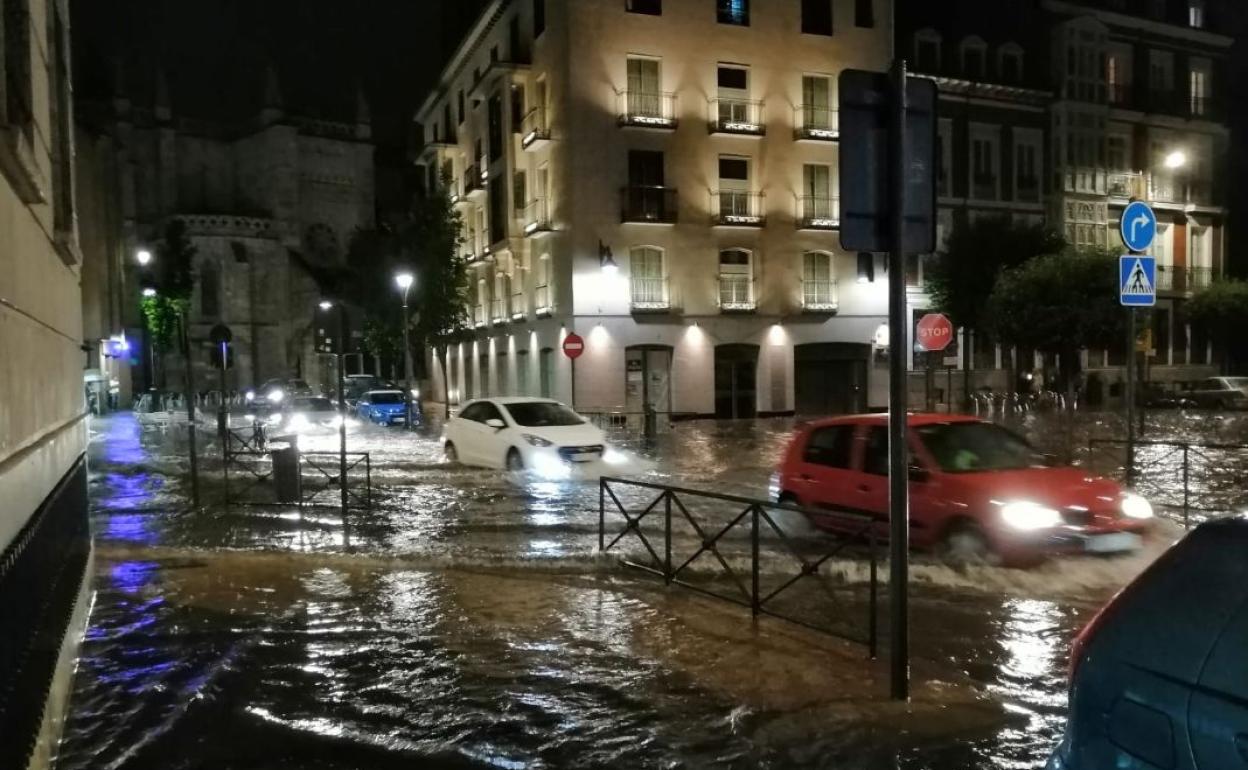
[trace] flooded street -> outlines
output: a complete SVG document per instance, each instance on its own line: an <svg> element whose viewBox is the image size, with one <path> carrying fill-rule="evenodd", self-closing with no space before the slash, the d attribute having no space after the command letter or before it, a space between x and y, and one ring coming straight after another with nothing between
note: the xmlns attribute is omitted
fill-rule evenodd
<svg viewBox="0 0 1248 770"><path fill-rule="evenodd" d="M1029 571L983 567L958 570L916 555L912 607L917 706L911 716L887 702L887 660L868 661L865 647L768 618L752 624L748 609L701 597L619 564L619 553L599 554L597 476L555 481L444 464L433 426L422 432L361 428L349 448L370 452L374 507L352 512L346 528L336 508L214 506L218 485L204 483L205 511L188 512L185 461L171 437L122 414L93 423L90 478L97 549L96 600L80 661L61 767L97 770L160 768L447 768L646 767L1025 768L1041 766L1064 726L1068 641L1099 606L1182 532L1181 517L1169 509L1145 551L1128 557L1061 559ZM637 457L612 475L759 498L794 424L791 420L679 424L651 445L627 444ZM1121 464L1111 450L1087 449L1089 437L1114 435L1116 419L1088 417L1069 427L1052 416L1032 416L1015 426L1047 450L1110 473ZM842 583L831 606L797 594L794 607L863 627L865 553L850 550L825 565ZM1188 461L1197 498L1230 510L1246 469L1243 453ZM1238 417L1154 414L1149 437L1241 440L1244 423ZM1174 461L1157 453L1153 494L1173 496ZM765 581L777 581L794 568L774 541ZM719 574L715 560L703 555L690 570L709 582ZM724 557L733 565L745 546L728 542ZM973 703L955 692L978 691Z"/></svg>

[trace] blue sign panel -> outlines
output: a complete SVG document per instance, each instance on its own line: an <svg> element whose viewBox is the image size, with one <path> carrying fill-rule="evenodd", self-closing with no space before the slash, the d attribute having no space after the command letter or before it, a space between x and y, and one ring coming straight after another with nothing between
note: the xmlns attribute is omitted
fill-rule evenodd
<svg viewBox="0 0 1248 770"><path fill-rule="evenodd" d="M1120 259L1120 303L1125 306L1137 306L1152 307L1156 300L1156 257L1139 255L1122 255Z"/></svg>
<svg viewBox="0 0 1248 770"><path fill-rule="evenodd" d="M1123 241L1129 251L1138 252L1147 251L1155 238L1157 226L1156 216L1150 206L1139 201L1129 203L1123 213L1120 226Z"/></svg>

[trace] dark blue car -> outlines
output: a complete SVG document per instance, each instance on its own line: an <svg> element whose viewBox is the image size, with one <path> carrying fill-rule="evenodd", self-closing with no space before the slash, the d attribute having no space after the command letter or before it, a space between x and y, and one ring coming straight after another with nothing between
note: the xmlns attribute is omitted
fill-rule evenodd
<svg viewBox="0 0 1248 770"><path fill-rule="evenodd" d="M1078 636L1072 648L1070 710L1066 734L1049 763L1049 770L1156 770L1231 770L1248 768L1248 517L1209 522L1192 531L1114 598Z"/></svg>
<svg viewBox="0 0 1248 770"><path fill-rule="evenodd" d="M406 409L403 392L398 390L375 390L367 392L361 396L356 405L356 412L359 418L376 424L391 425L398 423L404 423L406 419Z"/></svg>

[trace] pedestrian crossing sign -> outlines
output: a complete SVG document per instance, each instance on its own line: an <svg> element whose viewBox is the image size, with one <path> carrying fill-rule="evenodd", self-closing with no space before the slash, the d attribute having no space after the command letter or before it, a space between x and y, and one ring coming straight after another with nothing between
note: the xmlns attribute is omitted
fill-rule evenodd
<svg viewBox="0 0 1248 770"><path fill-rule="evenodd" d="M1120 259L1120 303L1124 306L1139 306L1150 307L1156 304L1156 257L1140 255L1122 255Z"/></svg>

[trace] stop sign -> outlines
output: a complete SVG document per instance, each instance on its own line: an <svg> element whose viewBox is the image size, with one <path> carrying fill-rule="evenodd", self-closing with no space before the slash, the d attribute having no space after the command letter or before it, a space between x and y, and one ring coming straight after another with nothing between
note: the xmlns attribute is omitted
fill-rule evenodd
<svg viewBox="0 0 1248 770"><path fill-rule="evenodd" d="M569 333L565 338L562 344L563 351L568 358L574 360L580 357L584 351L584 339L575 333Z"/></svg>
<svg viewBox="0 0 1248 770"><path fill-rule="evenodd" d="M915 334L918 345L925 351L934 352L943 350L953 341L953 326L945 315L938 313L930 313L923 316L916 326Z"/></svg>

